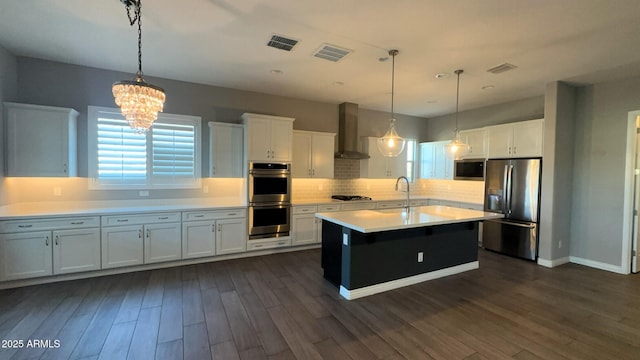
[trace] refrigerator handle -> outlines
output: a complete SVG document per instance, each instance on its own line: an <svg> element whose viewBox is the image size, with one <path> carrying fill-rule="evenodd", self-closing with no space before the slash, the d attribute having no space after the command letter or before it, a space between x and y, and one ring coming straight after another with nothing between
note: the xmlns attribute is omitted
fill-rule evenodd
<svg viewBox="0 0 640 360"><path fill-rule="evenodd" d="M509 165L504 165L503 178L503 185L504 189L503 191L504 195L502 201L501 200L502 209L501 209L503 214L507 214L508 209L509 211L509 206L508 206L510 198L509 189L510 189L509 182Z"/></svg>
<svg viewBox="0 0 640 360"><path fill-rule="evenodd" d="M507 174L506 198L506 202L507 210L506 214L511 216L512 210L512 183L513 165L509 165L504 167L508 167Z"/></svg>

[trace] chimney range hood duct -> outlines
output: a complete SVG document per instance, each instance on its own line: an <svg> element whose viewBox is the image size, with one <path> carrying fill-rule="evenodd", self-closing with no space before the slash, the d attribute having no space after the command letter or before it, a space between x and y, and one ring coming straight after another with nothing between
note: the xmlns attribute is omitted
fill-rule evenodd
<svg viewBox="0 0 640 360"><path fill-rule="evenodd" d="M338 142L338 151L335 155L335 158L350 159L367 159L371 157L367 154L358 151L358 105L353 103L346 103L346 102L339 105L339 119Z"/></svg>

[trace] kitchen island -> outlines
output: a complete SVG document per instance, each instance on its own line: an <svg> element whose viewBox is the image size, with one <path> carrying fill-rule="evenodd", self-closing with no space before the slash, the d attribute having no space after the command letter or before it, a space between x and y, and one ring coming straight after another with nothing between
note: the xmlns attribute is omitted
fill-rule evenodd
<svg viewBox="0 0 640 360"><path fill-rule="evenodd" d="M479 221L501 218L501 214L444 206L422 206L405 209L364 210L321 213L315 215L322 220L322 265L326 279L340 288L340 294L347 299L353 299L421 282L478 268L478 235Z"/></svg>

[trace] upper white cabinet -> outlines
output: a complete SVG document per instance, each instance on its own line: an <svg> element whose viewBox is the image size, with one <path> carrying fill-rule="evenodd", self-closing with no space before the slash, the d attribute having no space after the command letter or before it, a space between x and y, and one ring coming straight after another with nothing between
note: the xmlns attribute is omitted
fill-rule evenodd
<svg viewBox="0 0 640 360"><path fill-rule="evenodd" d="M365 178L396 178L400 176L406 175L406 169L407 165L406 156L406 151L403 151L398 157L386 157L382 155L378 149L377 143L378 138L372 137L365 137L361 139L362 145L362 152L369 154L370 158L368 159L361 160L360 165L360 177Z"/></svg>
<svg viewBox="0 0 640 360"><path fill-rule="evenodd" d="M463 158L486 158L487 154L487 130L484 128L477 129L473 129L460 131L460 136L462 141L469 145L469 151L467 155L463 156Z"/></svg>
<svg viewBox="0 0 640 360"><path fill-rule="evenodd" d="M295 130L293 133L293 147L292 176L295 178L333 178L334 174L334 152L335 134L318 132L302 131Z"/></svg>
<svg viewBox="0 0 640 360"><path fill-rule="evenodd" d="M543 144L543 137L544 123L542 118L536 120L532 120L501 125L487 127L488 133L488 158L519 157L535 157L542 156Z"/></svg>
<svg viewBox="0 0 640 360"><path fill-rule="evenodd" d="M295 119L290 118L248 113L246 113L241 116L245 124L245 135L248 161L277 162L292 162L292 145L293 123Z"/></svg>
<svg viewBox="0 0 640 360"><path fill-rule="evenodd" d="M6 175L20 177L63 177L76 176L77 167L76 162L76 125L78 112L72 109L46 106L12 103L6 102L5 106L6 112L6 137L7 145L6 162L7 166Z"/></svg>
<svg viewBox="0 0 640 360"><path fill-rule="evenodd" d="M453 160L446 155L445 145L451 141L447 140L445 141L441 141L420 143L420 178L443 179L453 179Z"/></svg>
<svg viewBox="0 0 640 360"><path fill-rule="evenodd" d="M244 145L243 126L238 124L223 123L217 122L209 122L210 134L210 150L209 159L210 177L225 178L239 178L243 176L243 159Z"/></svg>

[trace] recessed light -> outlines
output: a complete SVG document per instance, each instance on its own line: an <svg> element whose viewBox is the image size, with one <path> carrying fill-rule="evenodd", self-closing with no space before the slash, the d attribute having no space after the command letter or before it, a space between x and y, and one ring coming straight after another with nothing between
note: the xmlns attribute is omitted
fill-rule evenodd
<svg viewBox="0 0 640 360"><path fill-rule="evenodd" d="M283 71L278 69L273 69L269 72L272 74L279 75L283 74Z"/></svg>
<svg viewBox="0 0 640 360"><path fill-rule="evenodd" d="M493 85L484 85L486 86L482 86L481 89L482 90L489 90L495 88L495 86Z"/></svg>
<svg viewBox="0 0 640 360"><path fill-rule="evenodd" d="M450 74L448 73L439 73L435 75L435 78L438 79L446 78L450 76Z"/></svg>

